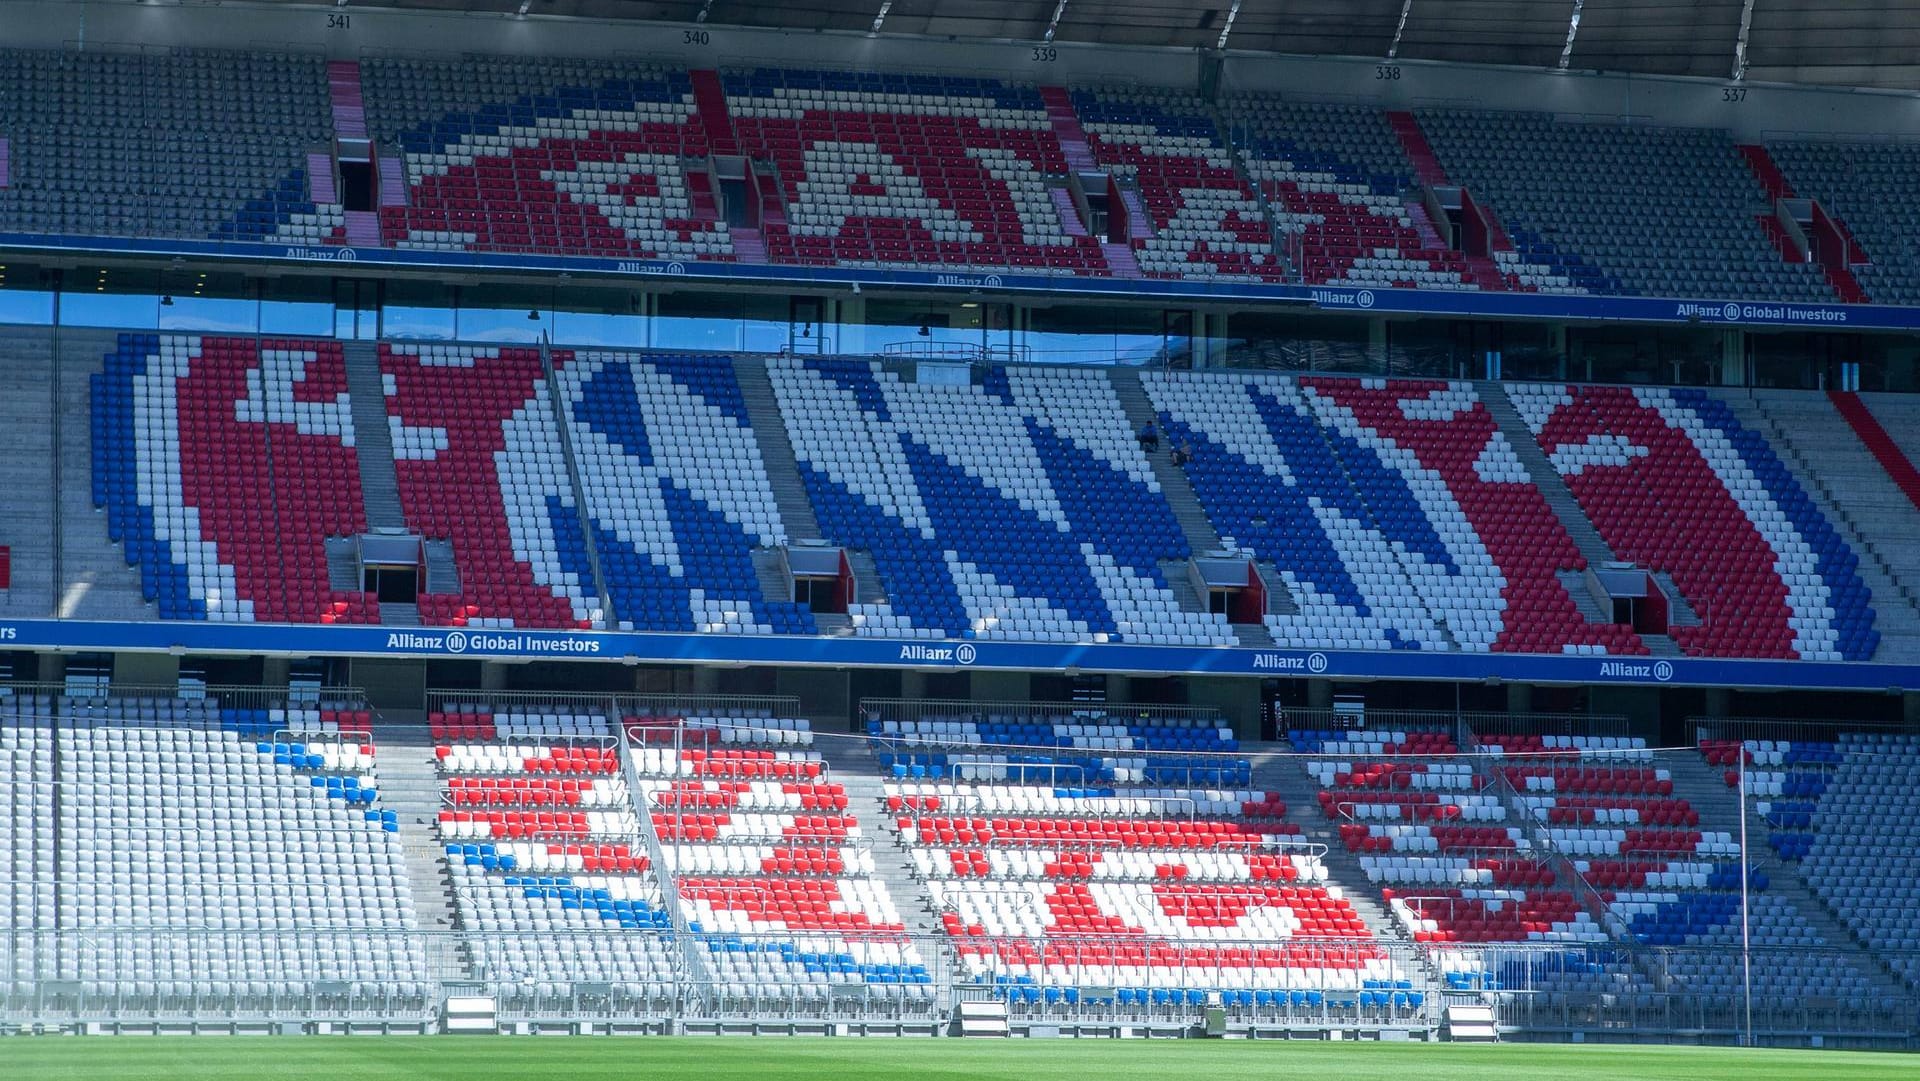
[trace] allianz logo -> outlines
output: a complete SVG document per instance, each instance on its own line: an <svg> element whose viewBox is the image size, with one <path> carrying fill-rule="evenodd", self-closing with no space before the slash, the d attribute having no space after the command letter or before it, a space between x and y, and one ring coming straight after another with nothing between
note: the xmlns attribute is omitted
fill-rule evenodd
<svg viewBox="0 0 1920 1081"><path fill-rule="evenodd" d="M943 647L914 644L900 646L898 660L922 663L955 663L963 665L971 665L976 660L977 654L976 647L968 643L963 643L953 647Z"/></svg>
<svg viewBox="0 0 1920 1081"><path fill-rule="evenodd" d="M1315 288L1312 292L1312 301L1320 307L1343 307L1371 309L1377 300L1372 290L1364 289L1356 291L1335 290Z"/></svg>
<svg viewBox="0 0 1920 1081"><path fill-rule="evenodd" d="M990 274L981 276L942 273L936 276L936 285L982 288L1000 288L1004 281L999 274Z"/></svg>
<svg viewBox="0 0 1920 1081"><path fill-rule="evenodd" d="M1260 652L1253 655L1252 668L1259 671L1294 671L1315 674L1324 673L1330 664L1325 653L1317 652L1302 655L1266 652Z"/></svg>
<svg viewBox="0 0 1920 1081"><path fill-rule="evenodd" d="M1661 682L1672 680L1674 669L1670 662L1663 660L1651 663L1616 661L1601 661L1599 675L1603 678L1634 679L1650 679Z"/></svg>
<svg viewBox="0 0 1920 1081"><path fill-rule="evenodd" d="M287 247L284 257L290 259L298 259L351 262L357 261L357 254L352 248L340 247L320 247L316 248L300 247Z"/></svg>

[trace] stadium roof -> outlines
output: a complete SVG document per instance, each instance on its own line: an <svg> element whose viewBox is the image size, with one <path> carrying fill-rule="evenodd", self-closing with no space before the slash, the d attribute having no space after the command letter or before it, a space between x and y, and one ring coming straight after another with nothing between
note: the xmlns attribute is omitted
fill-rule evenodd
<svg viewBox="0 0 1920 1081"><path fill-rule="evenodd" d="M1546 67L1584 69L1724 78L1734 74L1745 37L1746 77L1751 80L1920 89L1920 0L1295 0L376 0L371 6L534 14L814 30L902 33L967 38L1212 48L1281 53L1375 57Z"/></svg>

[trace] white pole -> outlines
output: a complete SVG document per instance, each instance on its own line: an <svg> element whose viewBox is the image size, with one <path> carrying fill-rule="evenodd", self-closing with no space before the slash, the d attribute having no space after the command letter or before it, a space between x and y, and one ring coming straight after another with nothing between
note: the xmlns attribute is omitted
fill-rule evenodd
<svg viewBox="0 0 1920 1081"><path fill-rule="evenodd" d="M1747 821L1747 799L1744 740L1736 744L1737 750L1741 911L1743 989L1745 1020L1744 1046L1753 1047L1750 935L1750 893L1749 889L1750 867L1748 856Z"/></svg>

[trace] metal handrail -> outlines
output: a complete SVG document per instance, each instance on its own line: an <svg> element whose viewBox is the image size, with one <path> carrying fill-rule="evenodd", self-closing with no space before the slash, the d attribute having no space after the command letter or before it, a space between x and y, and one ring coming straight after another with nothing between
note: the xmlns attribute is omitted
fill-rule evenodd
<svg viewBox="0 0 1920 1081"><path fill-rule="evenodd" d="M1220 711L1211 707L1180 706L1143 703L999 700L980 701L944 699L862 698L858 705L858 715L864 721L962 720L1085 719L1090 723L1122 723L1141 720L1192 719L1212 721L1219 727L1229 727Z"/></svg>

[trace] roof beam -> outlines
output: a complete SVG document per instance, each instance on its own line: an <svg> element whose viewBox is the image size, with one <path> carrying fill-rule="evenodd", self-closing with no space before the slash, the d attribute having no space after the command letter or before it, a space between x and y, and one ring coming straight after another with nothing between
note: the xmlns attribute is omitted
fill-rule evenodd
<svg viewBox="0 0 1920 1081"><path fill-rule="evenodd" d="M879 33L893 5L893 0L884 0L877 13L870 29L870 33Z"/></svg>
<svg viewBox="0 0 1920 1081"><path fill-rule="evenodd" d="M695 20L696 24L704 24L707 20L715 0L704 0Z"/></svg>
<svg viewBox="0 0 1920 1081"><path fill-rule="evenodd" d="M1216 44L1216 50L1224 50L1227 46L1230 35L1236 18L1240 11L1242 0L1233 0L1226 16L1225 22Z"/></svg>
<svg viewBox="0 0 1920 1081"><path fill-rule="evenodd" d="M1748 57L1747 52L1755 0L1744 0L1735 46L1734 63L1731 77L1734 82L1743 81L1748 65Z"/></svg>
<svg viewBox="0 0 1920 1081"><path fill-rule="evenodd" d="M1397 51L1410 15L1414 0L1404 0L1394 34L1386 55L1388 59L1397 59Z"/></svg>
<svg viewBox="0 0 1920 1081"><path fill-rule="evenodd" d="M1569 68L1576 38L1580 23L1584 0L1574 0L1573 7L1570 15L1568 31L1558 63L1558 68L1565 71ZM1746 0L1750 5L1752 0Z"/></svg>
<svg viewBox="0 0 1920 1081"><path fill-rule="evenodd" d="M1051 44L1054 40L1059 25L1069 0L1058 0L1043 39L1045 43Z"/></svg>

